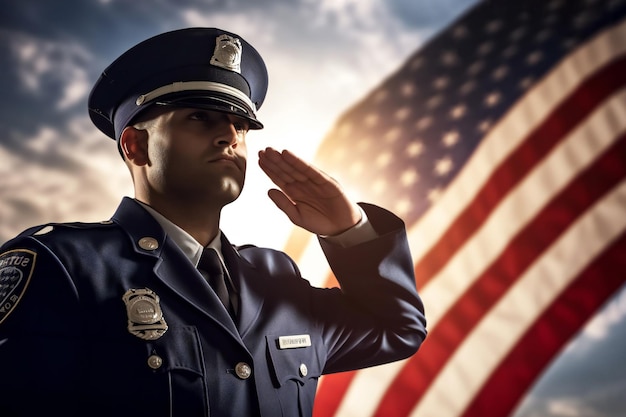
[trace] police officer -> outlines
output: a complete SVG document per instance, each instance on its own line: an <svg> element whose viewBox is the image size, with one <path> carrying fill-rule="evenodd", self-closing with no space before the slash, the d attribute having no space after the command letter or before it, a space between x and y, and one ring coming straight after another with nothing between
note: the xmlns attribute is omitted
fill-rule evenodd
<svg viewBox="0 0 626 417"><path fill-rule="evenodd" d="M318 378L323 374L361 368L406 358L417 350L426 334L422 304L416 290L404 223L390 212L372 205L351 203L332 178L288 152L267 148L259 153L259 165L277 186L268 195L294 223L315 234L342 289L312 288L286 253L262 248L232 245L219 229L220 210L238 197L243 186L247 159L245 139L248 131L263 128L256 115L265 98L268 81L266 67L258 52L238 35L213 28L192 28L169 32L144 41L123 54L102 73L89 97L89 114L96 127L115 141L134 181L135 199L125 197L111 219L97 224L51 224L27 230L0 248L0 416L62 415L67 416L311 416Z"/></svg>

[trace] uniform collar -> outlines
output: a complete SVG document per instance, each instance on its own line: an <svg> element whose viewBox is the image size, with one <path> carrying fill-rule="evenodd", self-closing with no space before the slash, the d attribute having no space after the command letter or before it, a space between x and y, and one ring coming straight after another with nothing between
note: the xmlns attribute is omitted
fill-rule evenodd
<svg viewBox="0 0 626 417"><path fill-rule="evenodd" d="M139 200L135 200L144 208L148 211L161 226L165 232L181 250L193 265L197 267L204 248L201 244L196 241L191 235L168 219L153 208ZM221 231L218 230L218 235L205 247L215 249L224 265L224 260L222 252Z"/></svg>

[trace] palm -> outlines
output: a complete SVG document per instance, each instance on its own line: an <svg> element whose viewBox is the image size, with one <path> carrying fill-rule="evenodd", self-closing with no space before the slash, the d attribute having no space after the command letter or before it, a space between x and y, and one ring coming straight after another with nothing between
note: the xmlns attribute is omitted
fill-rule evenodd
<svg viewBox="0 0 626 417"><path fill-rule="evenodd" d="M336 181L323 172L300 159L288 151L278 152L270 147L259 153L259 165L268 176L281 190L273 189L269 191L269 196L280 209L285 212L293 223L314 233L322 235L334 235L346 230L356 224L360 218L360 213L356 205L347 198Z"/></svg>

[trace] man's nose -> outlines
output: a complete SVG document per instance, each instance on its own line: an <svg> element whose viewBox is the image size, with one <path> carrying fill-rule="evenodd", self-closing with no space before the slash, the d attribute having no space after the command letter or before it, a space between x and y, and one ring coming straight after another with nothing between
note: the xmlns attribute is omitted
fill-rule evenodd
<svg viewBox="0 0 626 417"><path fill-rule="evenodd" d="M231 146L233 147L237 146L239 140L239 136L236 128L232 122L224 122L220 128L219 132L215 139L215 145L221 147Z"/></svg>

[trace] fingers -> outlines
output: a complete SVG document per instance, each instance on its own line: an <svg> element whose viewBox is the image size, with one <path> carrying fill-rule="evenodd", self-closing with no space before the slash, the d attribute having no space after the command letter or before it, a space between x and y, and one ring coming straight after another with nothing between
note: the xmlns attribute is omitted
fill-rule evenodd
<svg viewBox="0 0 626 417"><path fill-rule="evenodd" d="M282 192L276 189L272 189L268 191L268 195L270 198L279 209L283 211L292 222L297 222L297 218L298 212L297 208L293 202Z"/></svg>
<svg viewBox="0 0 626 417"><path fill-rule="evenodd" d="M272 148L267 148L259 152L259 164L263 171L280 187L295 182L302 182L311 181L316 184L320 184L328 180L323 173L301 159L292 153L286 150L279 152Z"/></svg>

